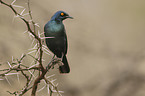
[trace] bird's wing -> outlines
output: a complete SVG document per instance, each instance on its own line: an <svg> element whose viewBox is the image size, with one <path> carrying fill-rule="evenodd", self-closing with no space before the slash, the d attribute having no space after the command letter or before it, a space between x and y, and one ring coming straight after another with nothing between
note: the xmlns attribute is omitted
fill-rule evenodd
<svg viewBox="0 0 145 96"><path fill-rule="evenodd" d="M67 50L68 46L67 37L66 32L63 33L65 33L64 36L64 54L67 54ZM64 31L65 31L65 30L64 29Z"/></svg>

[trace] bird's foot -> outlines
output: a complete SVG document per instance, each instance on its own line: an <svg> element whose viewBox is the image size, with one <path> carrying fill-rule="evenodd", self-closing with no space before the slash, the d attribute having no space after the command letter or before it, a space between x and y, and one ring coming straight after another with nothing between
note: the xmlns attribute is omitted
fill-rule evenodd
<svg viewBox="0 0 145 96"><path fill-rule="evenodd" d="M63 65L62 60L61 58L54 58L52 62L54 64L52 65L59 64L57 65L62 66Z"/></svg>

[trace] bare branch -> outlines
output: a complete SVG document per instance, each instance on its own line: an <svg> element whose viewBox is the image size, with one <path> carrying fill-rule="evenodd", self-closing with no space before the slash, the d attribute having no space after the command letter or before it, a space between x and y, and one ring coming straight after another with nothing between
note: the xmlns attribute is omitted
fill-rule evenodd
<svg viewBox="0 0 145 96"><path fill-rule="evenodd" d="M25 32L30 33L33 39L32 45L33 44L35 39L36 43L34 47L32 48L31 52L28 53L28 55L32 57L32 59L36 62L32 62L35 64L31 66L28 66L28 64L23 64L23 60L26 56L26 54L21 54L23 55L19 58L21 59L14 59L14 57L12 57L12 63L8 62L9 68L5 69L1 69L0 71L2 72L4 72L0 74L0 76L1 76L5 78L9 84L10 85L11 85L7 77L8 75L12 75L16 74L19 82L19 75L17 74L21 73L24 78L26 79L26 83L24 87L21 91L16 91L12 93L10 92L8 93L13 94L17 96L21 96L23 95L31 89L32 89L32 91L31 96L35 96L37 91L38 83L40 83L41 80L45 80L46 84L45 86L46 86L49 94L50 91L50 96L52 96L52 93L57 92L59 96L63 96L59 93L61 93L61 91L58 91L57 87L58 86L53 84L54 81L50 81L45 78L46 77L46 73L56 64L60 61L58 60L54 60L55 55L46 67L43 66L43 49L48 55L49 53L49 52L42 43L42 39L45 39L45 37L41 37L41 36L43 33L44 32L40 33L39 30L36 30L36 26L40 27L39 26L37 22L36 24L33 20L32 13L30 6L30 0L27 1L28 9L28 13L24 14L24 13L26 10L27 9L23 7L18 5L14 5L14 4L16 1L17 0L12 0L14 1L10 4L5 3L3 0L0 0L0 3L6 6L12 10L14 12L15 16L15 17L19 17L26 25L27 29ZM18 13L15 7L22 8L24 8L21 13ZM34 74L36 70L38 73L39 71L38 77L35 78ZM24 15L29 15L30 19L30 20L25 19ZM34 56L29 53L35 52L35 54ZM54 89L54 91L51 87L50 89L50 84ZM14 71L17 73L10 73ZM49 38L55 38L53 37L46 37ZM51 76L47 77L50 78ZM33 86L32 84L33 82Z"/></svg>

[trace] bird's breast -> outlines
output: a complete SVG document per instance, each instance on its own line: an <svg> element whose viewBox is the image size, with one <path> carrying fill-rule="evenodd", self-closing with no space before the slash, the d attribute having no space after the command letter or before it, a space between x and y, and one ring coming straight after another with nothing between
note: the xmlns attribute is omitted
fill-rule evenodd
<svg viewBox="0 0 145 96"><path fill-rule="evenodd" d="M61 23L51 22L50 24L49 22L49 27L48 27L50 32L54 33L61 32L64 28L63 24Z"/></svg>

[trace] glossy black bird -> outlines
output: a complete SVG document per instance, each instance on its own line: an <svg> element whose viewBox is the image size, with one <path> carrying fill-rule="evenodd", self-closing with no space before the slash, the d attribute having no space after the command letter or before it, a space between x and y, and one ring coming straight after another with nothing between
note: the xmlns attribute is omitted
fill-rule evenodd
<svg viewBox="0 0 145 96"><path fill-rule="evenodd" d="M68 15L68 14L63 11L59 11L57 12L52 16L50 21L47 21L49 22L45 25L44 29L44 33L45 37L55 37L53 38L47 38L45 39L47 47L51 50L54 54L55 55L59 58L62 58L63 65L61 66L59 66L60 73L69 73L70 71L70 70L66 56L67 52L67 38L65 29L64 25L62 21L68 18L74 19Z"/></svg>

